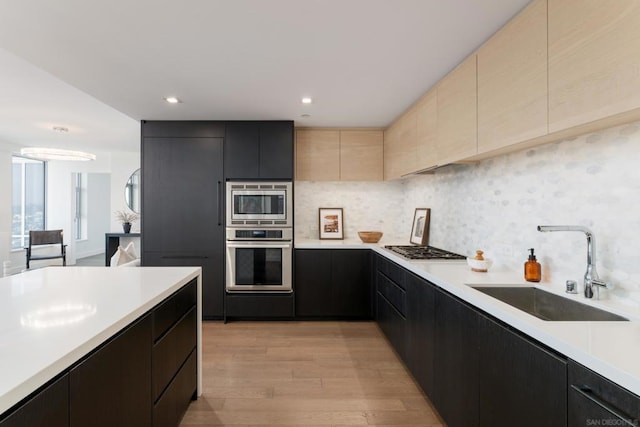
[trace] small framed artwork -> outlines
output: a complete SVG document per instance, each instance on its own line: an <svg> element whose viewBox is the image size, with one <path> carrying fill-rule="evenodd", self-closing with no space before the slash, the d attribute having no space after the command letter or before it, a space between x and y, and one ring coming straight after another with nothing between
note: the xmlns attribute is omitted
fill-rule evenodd
<svg viewBox="0 0 640 427"><path fill-rule="evenodd" d="M430 208L416 208L415 210L412 227L410 241L413 244L421 245L425 246L428 245L429 237L430 213Z"/></svg>
<svg viewBox="0 0 640 427"><path fill-rule="evenodd" d="M343 224L343 208L319 208L319 239L344 239Z"/></svg>

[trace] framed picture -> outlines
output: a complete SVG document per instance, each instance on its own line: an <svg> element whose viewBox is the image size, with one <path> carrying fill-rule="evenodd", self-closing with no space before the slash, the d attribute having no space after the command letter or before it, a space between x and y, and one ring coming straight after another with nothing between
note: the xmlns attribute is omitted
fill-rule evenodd
<svg viewBox="0 0 640 427"><path fill-rule="evenodd" d="M416 208L415 210L412 227L410 241L412 244L423 245L428 245L429 236L430 214L430 208Z"/></svg>
<svg viewBox="0 0 640 427"><path fill-rule="evenodd" d="M343 208L319 208L319 239L344 239L343 224Z"/></svg>

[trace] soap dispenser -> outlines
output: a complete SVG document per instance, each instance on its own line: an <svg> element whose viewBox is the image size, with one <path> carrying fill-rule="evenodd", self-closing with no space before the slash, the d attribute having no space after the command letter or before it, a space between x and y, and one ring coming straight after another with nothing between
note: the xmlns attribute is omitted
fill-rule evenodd
<svg viewBox="0 0 640 427"><path fill-rule="evenodd" d="M524 272L525 280L531 282L540 282L541 278L541 265L537 262L536 257L534 253L534 248L529 249L530 253L527 261L524 265Z"/></svg>

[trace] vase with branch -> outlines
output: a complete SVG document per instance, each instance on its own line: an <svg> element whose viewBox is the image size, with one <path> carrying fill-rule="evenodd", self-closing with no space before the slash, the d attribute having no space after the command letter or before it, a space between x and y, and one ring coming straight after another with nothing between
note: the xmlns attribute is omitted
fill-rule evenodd
<svg viewBox="0 0 640 427"><path fill-rule="evenodd" d="M124 233L130 233L133 222L139 219L139 215L137 213L121 210L115 212L115 216L116 220L120 222L122 225Z"/></svg>

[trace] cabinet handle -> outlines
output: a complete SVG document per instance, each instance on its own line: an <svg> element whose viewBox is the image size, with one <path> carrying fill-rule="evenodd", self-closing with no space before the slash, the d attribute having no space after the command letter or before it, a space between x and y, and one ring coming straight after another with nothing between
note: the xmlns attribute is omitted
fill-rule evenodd
<svg viewBox="0 0 640 427"><path fill-rule="evenodd" d="M221 188L221 181L218 181L217 184L217 225L220 226L222 225L221 218L222 204L222 200L221 193L222 195Z"/></svg>
<svg viewBox="0 0 640 427"><path fill-rule="evenodd" d="M166 255L168 256L161 256L162 259L208 259L208 256L203 256L183 255L178 255L170 256Z"/></svg>
<svg viewBox="0 0 640 427"><path fill-rule="evenodd" d="M577 392L582 396L595 404L619 419L620 421L624 422L624 425L631 427L637 427L637 424L633 422L634 418L622 412L611 404L603 400L595 394L593 392L590 387L583 385L571 385L571 388Z"/></svg>

